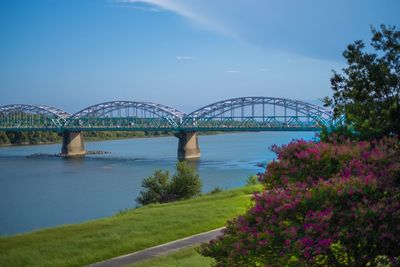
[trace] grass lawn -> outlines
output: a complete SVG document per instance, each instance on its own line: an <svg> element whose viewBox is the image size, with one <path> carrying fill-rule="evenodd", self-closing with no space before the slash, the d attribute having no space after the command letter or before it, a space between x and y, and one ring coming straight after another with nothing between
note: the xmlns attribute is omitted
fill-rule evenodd
<svg viewBox="0 0 400 267"><path fill-rule="evenodd" d="M164 204L151 205L121 213L111 217L87 222L82 224L68 225L10 237L0 237L0 266L80 266L136 251L178 239L224 226L227 220L244 213L251 203L250 198L252 192L261 189L261 185L241 188L212 195L205 195L194 199Z"/></svg>
<svg viewBox="0 0 400 267"><path fill-rule="evenodd" d="M211 266L214 262L213 258L203 257L196 251L197 247L186 248L169 254L164 256L160 256L153 259L148 260L140 262L136 264L129 265L129 267L188 267L186 266L195 267L207 267Z"/></svg>

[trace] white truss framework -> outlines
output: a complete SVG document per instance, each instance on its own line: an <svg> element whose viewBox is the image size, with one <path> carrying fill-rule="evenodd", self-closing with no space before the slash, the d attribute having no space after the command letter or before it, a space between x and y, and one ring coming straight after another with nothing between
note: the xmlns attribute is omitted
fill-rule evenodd
<svg viewBox="0 0 400 267"><path fill-rule="evenodd" d="M213 118L219 118L219 116L232 110L249 106L266 105L283 107L285 109L292 110L303 116L317 117L324 121L328 121L332 120L333 116L332 112L319 106L300 101L283 98L263 97L242 97L238 98L234 98L220 101L203 107L185 116L183 124L187 123L191 124L194 120L198 121ZM263 115L267 116L265 111Z"/></svg>

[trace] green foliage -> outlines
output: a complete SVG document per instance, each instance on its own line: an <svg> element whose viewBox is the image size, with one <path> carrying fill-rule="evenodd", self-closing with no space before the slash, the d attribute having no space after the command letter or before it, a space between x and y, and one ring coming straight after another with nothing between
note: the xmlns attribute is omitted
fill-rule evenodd
<svg viewBox="0 0 400 267"><path fill-rule="evenodd" d="M0 131L0 145L5 144L37 144L52 143L61 142L62 136L55 132L46 131L22 132L4 132ZM171 135L167 132L153 132L131 131L89 131L84 133L84 139L90 141L111 140L122 139L143 137L162 136Z"/></svg>
<svg viewBox="0 0 400 267"><path fill-rule="evenodd" d="M9 237L0 237L0 266L55 266L59 267L68 266L85 266L89 264L151 247L221 227L229 219L245 211L250 202L250 194L254 189L254 186L226 191L213 195L205 195L193 199L170 203L151 205L123 212L118 215L78 224L62 226L30 233L25 233Z"/></svg>
<svg viewBox="0 0 400 267"><path fill-rule="evenodd" d="M191 166L185 161L179 161L176 166L176 174L172 177L171 184L171 193L178 199L187 199L199 195L201 192L202 184L199 176Z"/></svg>
<svg viewBox="0 0 400 267"><path fill-rule="evenodd" d="M145 191L141 191L137 201L140 205L146 205L152 203L163 203L183 199L188 199L200 194L202 185L199 175L190 167L186 161L177 162L176 169L176 173L170 180L168 171L156 170L153 175L144 179L141 186L145 188Z"/></svg>
<svg viewBox="0 0 400 267"><path fill-rule="evenodd" d="M256 175L251 175L247 178L246 183L246 185L249 186L255 185L259 183L258 178L258 176Z"/></svg>
<svg viewBox="0 0 400 267"><path fill-rule="evenodd" d="M157 135L155 133L151 133L147 134L145 132L141 131L86 131L88 132L84 132L84 136L85 140L93 141L104 140L125 139L129 138L133 138L149 136L153 136Z"/></svg>
<svg viewBox="0 0 400 267"><path fill-rule="evenodd" d="M19 145L22 144L37 144L54 143L61 142L62 136L55 132L46 131L22 132L8 132L0 131L0 145L11 144ZM115 140L122 139L135 138L150 137L169 136L173 133L169 132L159 131L148 132L138 131L86 131L83 132L85 140L90 141Z"/></svg>
<svg viewBox="0 0 400 267"><path fill-rule="evenodd" d="M17 145L22 144L31 144L52 143L61 141L61 136L60 136L55 132L40 131L28 132L30 131L24 132L1 132L0 130L0 144L13 144Z"/></svg>
<svg viewBox="0 0 400 267"><path fill-rule="evenodd" d="M371 262L367 264L367 267L392 267L393 265L390 261L390 260L387 256L381 255L379 256L378 256Z"/></svg>
<svg viewBox="0 0 400 267"><path fill-rule="evenodd" d="M10 143L10 139L9 141L8 137L5 132L0 132L0 145L3 144L8 144Z"/></svg>
<svg viewBox="0 0 400 267"><path fill-rule="evenodd" d="M223 191L220 187L216 187L211 191L208 193L212 195L213 194L217 194Z"/></svg>
<svg viewBox="0 0 400 267"><path fill-rule="evenodd" d="M359 40L348 46L343 55L347 61L348 66L342 69L342 74L334 71L331 81L332 88L334 93L332 99L325 98L325 106L333 106L335 117L345 116L346 120L346 126L354 128L359 138L368 140L373 139L380 138L387 135L396 135L400 134L400 32L393 27L381 25L380 31L372 27L372 34L371 45L375 52L371 53L365 51L365 45L363 41Z"/></svg>
<svg viewBox="0 0 400 267"><path fill-rule="evenodd" d="M212 257L216 260L216 266L400 266L400 249L399 245L400 233L400 185L399 181L400 167L400 141L396 138L385 138L379 141L365 142L345 141L341 144L304 142L300 140L274 149L278 156L278 160L270 163L263 178L266 186L264 192L254 194L254 205L243 215L228 222L223 235L201 247L202 255Z"/></svg>
<svg viewBox="0 0 400 267"><path fill-rule="evenodd" d="M168 195L170 190L169 179L169 171L156 170L153 175L144 179L142 183L142 187L146 188L146 190L141 192L139 197L137 198L137 202L142 205L146 205L152 203L160 203L167 202Z"/></svg>
<svg viewBox="0 0 400 267"><path fill-rule="evenodd" d="M333 127L329 127L323 126L321 130L318 135L319 139L323 142L330 143L336 143L334 142L340 143L344 141L345 140L360 140L360 136L356 133L352 127L348 125L340 125Z"/></svg>
<svg viewBox="0 0 400 267"><path fill-rule="evenodd" d="M178 266L185 267L187 266L192 267L204 267L211 266L214 262L214 260L210 258L201 256L197 251L198 247L192 247L188 248L185 248L167 255L163 256L159 256L152 259L139 262L128 266L129 267L180 267Z"/></svg>

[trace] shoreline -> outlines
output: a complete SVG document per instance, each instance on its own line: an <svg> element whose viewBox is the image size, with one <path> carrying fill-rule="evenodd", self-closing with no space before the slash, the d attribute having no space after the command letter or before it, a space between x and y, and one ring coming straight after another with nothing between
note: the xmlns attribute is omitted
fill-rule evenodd
<svg viewBox="0 0 400 267"><path fill-rule="evenodd" d="M124 137L118 138L109 138L100 139L102 138L97 139L87 138L84 137L84 142L93 142L110 141L121 140L136 139L155 138L170 137L174 137L174 135L172 134L162 134L164 135L143 136ZM28 143L12 144L11 143L7 144L0 144L0 149L4 147L11 147L28 146L45 145L62 144L62 140L55 142L44 142L32 144ZM201 132L197 135L201 136L216 135L233 133L231 132L219 132L211 133L207 132L201 133Z"/></svg>
<svg viewBox="0 0 400 267"><path fill-rule="evenodd" d="M165 137L174 136L172 135L161 135L157 136L141 136L133 137L106 139L84 139L85 142L92 142L111 141L120 140L135 139L144 138ZM5 147L12 147L27 146L46 145L60 144L61 146L62 140L58 141L60 142L44 142L33 144L28 143L14 144L0 144L0 148Z"/></svg>
<svg viewBox="0 0 400 267"><path fill-rule="evenodd" d="M150 208L156 206L160 207L164 206L175 205L184 202L189 201L189 202L198 200L205 197L209 198L215 196L217 196L221 194L225 194L229 195L235 192L242 191L257 190L263 187L260 183L255 185L245 185L227 189L217 193L213 195L211 192L203 193L197 197L175 201L163 203L155 203L143 206L134 206L130 208L121 209L110 215L93 219L84 220L80 222L72 223L66 223L52 226L44 227L12 234L8 234L0 233L0 239L16 237L18 236L36 234L44 231L61 229L62 228L67 228L71 226L78 226L90 223L94 223L100 221L107 220L124 215L124 214L132 212L139 210ZM251 192L250 195L246 194L249 196L253 194Z"/></svg>
<svg viewBox="0 0 400 267"><path fill-rule="evenodd" d="M120 212L110 216L74 224L66 224L48 228L43 228L33 231L0 236L0 261L6 266L41 266L51 263L58 266L83 266L159 245L225 226L227 221L246 211L252 200L252 194L256 191L262 190L262 185L246 186L224 191L214 194L205 194L195 198L162 204L153 204Z"/></svg>

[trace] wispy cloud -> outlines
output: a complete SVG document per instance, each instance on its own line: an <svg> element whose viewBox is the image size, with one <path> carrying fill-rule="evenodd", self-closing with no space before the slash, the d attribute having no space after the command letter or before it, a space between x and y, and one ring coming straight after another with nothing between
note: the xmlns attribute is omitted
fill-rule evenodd
<svg viewBox="0 0 400 267"><path fill-rule="evenodd" d="M151 12L160 12L161 10L155 5L150 5L144 1L130 2L132 1L124 0L109 0L109 6L112 7L116 7L132 9L140 11Z"/></svg>
<svg viewBox="0 0 400 267"><path fill-rule="evenodd" d="M394 23L399 20L393 11L398 5L399 0L394 4L381 5L379 1L370 1L374 3L362 6L363 0L345 1L347 0L327 1L310 0L306 2L285 0L277 1L256 0L250 1L243 1L221 0L217 1L191 0L106 0L126 5L133 5L137 9L148 7L158 10L174 12L201 27L230 37L242 43L255 45L263 48L270 53L277 51L287 52L313 58L337 62L341 57L342 50L347 44L347 40L369 38L368 29L364 26L371 24L371 20L376 21L386 21ZM344 21L342 17L331 15L343 11L348 19ZM357 20L352 29L348 29L347 24Z"/></svg>
<svg viewBox="0 0 400 267"><path fill-rule="evenodd" d="M191 56L176 56L176 59L180 61L183 60L191 60L195 59Z"/></svg>
<svg viewBox="0 0 400 267"><path fill-rule="evenodd" d="M200 15L189 8L189 5L185 5L178 1L170 0L116 0L121 3L142 4L148 4L167 10L174 12L189 19L190 20L195 22L199 25L204 26L228 36L235 38L239 38L233 31L229 30L226 26L222 24L217 22L208 16L204 16Z"/></svg>
<svg viewBox="0 0 400 267"><path fill-rule="evenodd" d="M160 12L160 9L158 9L154 7L134 6L136 5L109 5L115 7L119 7L133 9L142 11L151 12Z"/></svg>
<svg viewBox="0 0 400 267"><path fill-rule="evenodd" d="M268 68L260 68L259 71L261 72L265 72L269 70Z"/></svg>
<svg viewBox="0 0 400 267"><path fill-rule="evenodd" d="M239 71L237 70L227 70L226 73L239 73Z"/></svg>

